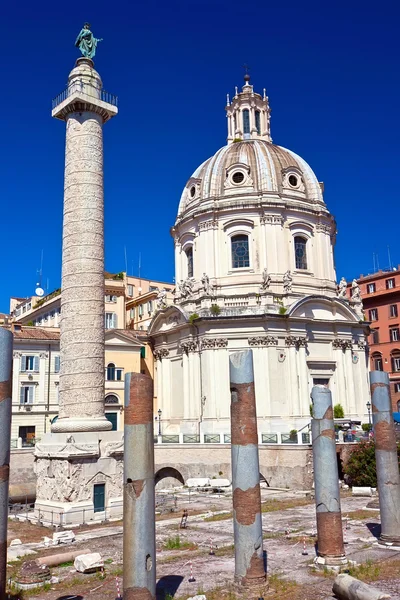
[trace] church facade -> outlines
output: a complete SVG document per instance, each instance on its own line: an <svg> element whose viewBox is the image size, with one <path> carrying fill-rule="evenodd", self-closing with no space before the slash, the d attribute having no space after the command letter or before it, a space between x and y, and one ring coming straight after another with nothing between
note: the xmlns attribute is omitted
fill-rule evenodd
<svg viewBox="0 0 400 600"><path fill-rule="evenodd" d="M156 360L155 382L159 407L162 411L162 435L185 435L197 441L229 441L230 415L229 353L244 349L253 348L255 384L259 432L274 441L281 435L305 428L310 421L310 391L314 384L328 385L331 390L334 404L342 404L346 417L366 419L366 406L369 396L366 341L368 330L358 295L348 301L337 287L333 253L337 226L323 199L323 187L308 164L293 152L272 143L270 128L270 110L268 96L255 92L247 74L243 88L226 105L228 129L227 144L197 168L185 185L172 231L175 247L175 271L176 291L174 304L169 306L161 298L160 309L153 319L149 331Z"/></svg>

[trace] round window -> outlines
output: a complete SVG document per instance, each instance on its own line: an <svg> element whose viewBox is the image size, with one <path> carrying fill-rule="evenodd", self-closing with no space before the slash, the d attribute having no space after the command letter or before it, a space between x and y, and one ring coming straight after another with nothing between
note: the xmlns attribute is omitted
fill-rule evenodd
<svg viewBox="0 0 400 600"><path fill-rule="evenodd" d="M298 183L298 178L294 175L290 175L288 181L289 179L289 184L294 187L297 187Z"/></svg>
<svg viewBox="0 0 400 600"><path fill-rule="evenodd" d="M244 180L244 175L242 172L238 171L233 174L232 179L234 183L239 184L243 182Z"/></svg>
<svg viewBox="0 0 400 600"><path fill-rule="evenodd" d="M196 189L195 186L192 186L190 189L190 195L192 199L194 197L196 193Z"/></svg>

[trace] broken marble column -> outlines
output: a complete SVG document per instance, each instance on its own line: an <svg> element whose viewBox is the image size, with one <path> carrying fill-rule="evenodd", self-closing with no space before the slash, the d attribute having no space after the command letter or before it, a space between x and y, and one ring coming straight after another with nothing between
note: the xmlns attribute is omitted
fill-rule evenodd
<svg viewBox="0 0 400 600"><path fill-rule="evenodd" d="M156 600L156 567L154 456L153 407L153 382L150 376L138 373L127 373L125 377L124 455L124 509L123 532L123 600Z"/></svg>
<svg viewBox="0 0 400 600"><path fill-rule="evenodd" d="M332 400L330 390L324 386L318 385L312 388L313 415L312 422L312 439L314 474L318 545L318 555L316 563L334 567L346 564L347 560L345 556L344 547L339 484Z"/></svg>
<svg viewBox="0 0 400 600"><path fill-rule="evenodd" d="M231 413L231 446L234 532L235 556L235 579L243 585L265 584L266 576L264 565L262 526L257 423L252 349L231 354L229 359L230 367Z"/></svg>
<svg viewBox="0 0 400 600"><path fill-rule="evenodd" d="M13 337L12 332L0 327L0 600L6 599L6 592L7 536L8 510L9 471L10 465L11 423L11 389Z"/></svg>
<svg viewBox="0 0 400 600"><path fill-rule="evenodd" d="M381 534L378 542L383 545L393 545L400 546L400 481L396 437L392 412L390 393L390 383L388 373L381 371L372 371L370 375L373 427L375 443L375 449L377 480L381 523Z"/></svg>

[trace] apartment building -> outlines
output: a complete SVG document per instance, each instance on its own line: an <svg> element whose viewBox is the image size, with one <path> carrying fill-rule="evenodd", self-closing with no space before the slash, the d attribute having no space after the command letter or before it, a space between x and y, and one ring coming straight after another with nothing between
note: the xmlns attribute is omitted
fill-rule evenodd
<svg viewBox="0 0 400 600"><path fill-rule="evenodd" d="M371 370L383 370L389 374L393 412L400 412L400 264L397 268L390 270L382 270L366 276L362 275L358 280L366 319L371 322L371 333L368 340L370 350L369 357Z"/></svg>
<svg viewBox="0 0 400 600"><path fill-rule="evenodd" d="M59 406L60 340L59 329L49 327L24 326L19 323L14 323L5 327L12 329L14 337L12 395L12 444L17 446L17 439L21 438L23 446L32 445L46 433L50 431L51 423L58 418ZM152 355L145 341L138 338L132 330L109 329L105 336L105 372L106 376L104 400L106 417L112 422L114 430L123 430L124 391L124 380L126 372L144 372L152 375L153 365Z"/></svg>
<svg viewBox="0 0 400 600"><path fill-rule="evenodd" d="M105 329L136 329L142 331L146 331L157 308L156 299L160 290L165 289L167 293L167 301L172 303L174 286L170 283L129 276L122 272L117 274L105 273ZM59 328L61 309L61 290L57 289L42 298L35 296L23 299L15 298L10 298L10 314L14 321L28 326L49 327Z"/></svg>
<svg viewBox="0 0 400 600"><path fill-rule="evenodd" d="M171 305L174 300L174 285L170 283L132 277L128 276L127 281L126 318L127 328L143 331L147 331L151 321L157 309L157 297L160 291L163 290L167 291L166 300Z"/></svg>

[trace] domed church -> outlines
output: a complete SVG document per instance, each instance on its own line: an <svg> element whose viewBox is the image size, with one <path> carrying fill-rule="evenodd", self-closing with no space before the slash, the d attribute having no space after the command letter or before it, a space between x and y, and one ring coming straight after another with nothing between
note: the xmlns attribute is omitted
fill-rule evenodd
<svg viewBox="0 0 400 600"><path fill-rule="evenodd" d="M337 287L333 251L337 226L323 199L323 187L309 165L297 154L272 142L270 126L271 112L267 95L256 93L247 74L242 90L226 101L228 143L197 168L184 186L174 227L176 295L174 305L166 306L163 296L149 330L156 360L155 392L162 415L162 435L183 435L187 441L229 442L230 413L229 353L251 347L253 351L257 412L260 435L264 441L284 441L292 430L305 431L310 420L310 391L314 384L325 384L332 390L333 404L341 404L347 417L365 419L369 394L366 355L366 337L368 331L359 302L345 300Z"/></svg>

